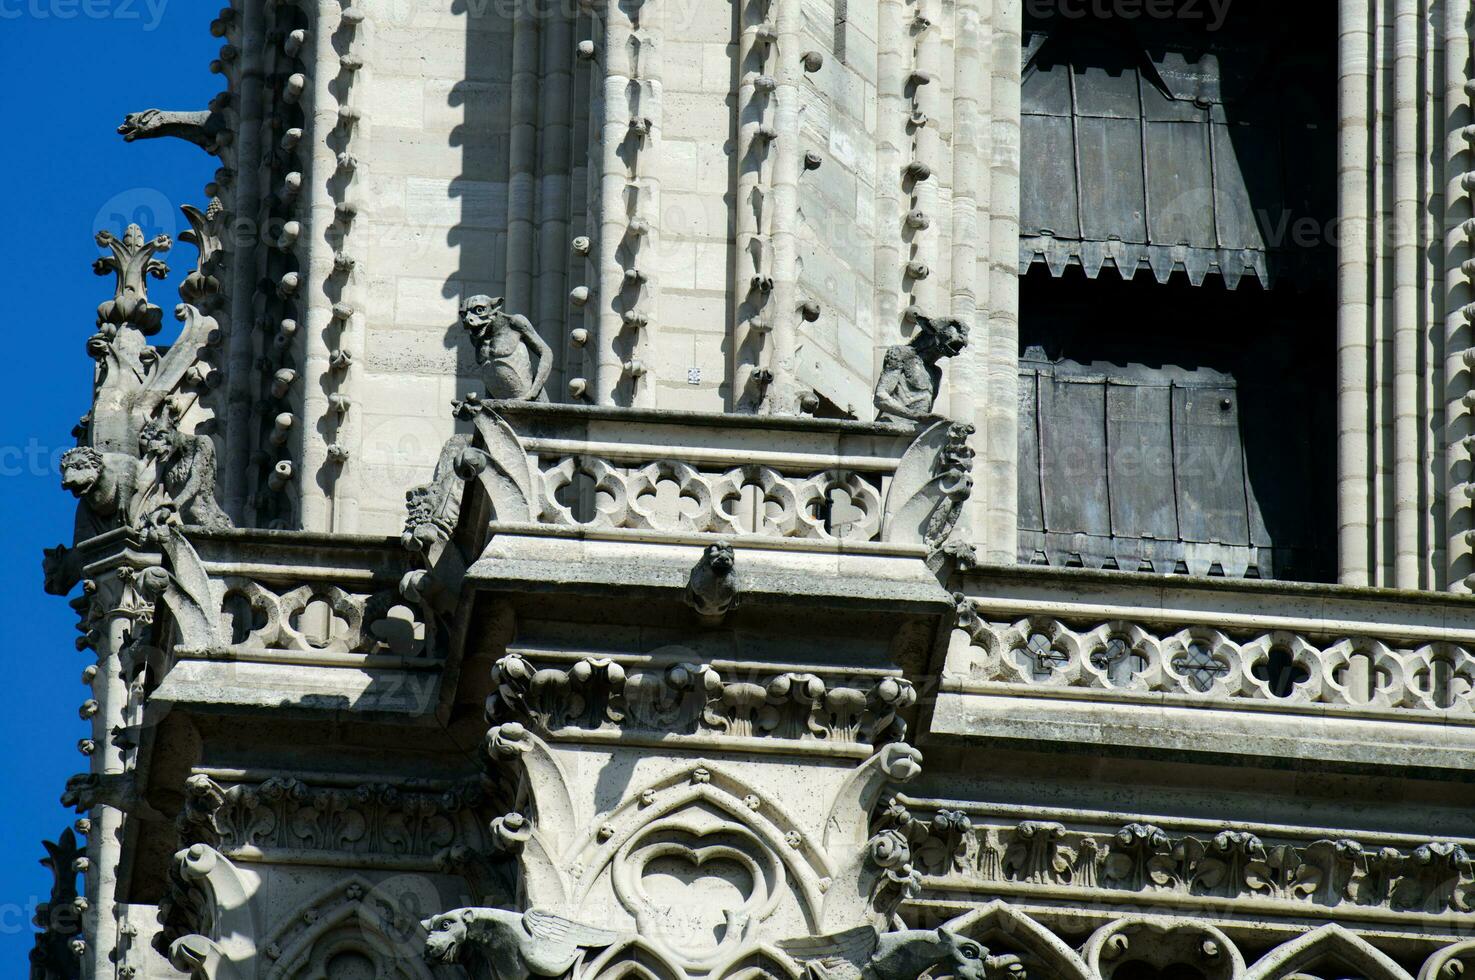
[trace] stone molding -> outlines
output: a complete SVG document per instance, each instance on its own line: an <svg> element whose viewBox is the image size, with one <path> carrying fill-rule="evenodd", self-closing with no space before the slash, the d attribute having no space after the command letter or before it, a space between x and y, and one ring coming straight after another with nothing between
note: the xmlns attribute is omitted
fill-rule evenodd
<svg viewBox="0 0 1475 980"><path fill-rule="evenodd" d="M966 689L980 691L992 685L1110 692L1112 698L1148 698L1159 704L1164 694L1194 702L1254 700L1274 703L1281 710L1309 709L1321 714L1328 704L1381 713L1438 712L1443 723L1475 722L1475 656L1468 647L1442 641L1398 643L1367 636L1316 635L1288 630L1220 630L1210 622L1173 631L1129 619L1068 624L1050 616L1030 616L1011 621L984 621L969 607L959 623L969 648L953 664ZM1352 680L1357 674L1364 677L1361 691Z"/></svg>
<svg viewBox="0 0 1475 980"><path fill-rule="evenodd" d="M981 890L1025 901L1063 902L1072 907L1106 909L1155 907L1178 910L1192 905L1219 921L1272 918L1292 922L1318 919L1413 931L1457 932L1462 918L1475 910L1475 840L1417 840L1406 837L1327 829L1291 830L1277 827L1040 810L900 797L894 797L878 815L874 827L899 830L909 841L928 900Z"/></svg>
<svg viewBox="0 0 1475 980"><path fill-rule="evenodd" d="M915 704L917 695L912 683L898 676L862 676L720 664L678 663L637 668L609 658L583 657L572 662L537 659L512 651L493 667L494 693L489 700L489 717L495 721L520 721L544 737L586 739L596 732L639 738L641 734L668 742L690 736L741 740L768 739L820 744L841 750L877 746L905 738L906 724L897 714Z"/></svg>
<svg viewBox="0 0 1475 980"><path fill-rule="evenodd" d="M471 779L440 789L411 781L397 783L365 782L354 785L322 785L286 773L254 781L222 784L200 772L186 783L186 803L177 822L182 845L206 844L233 860L245 862L349 865L403 869L439 869L459 855L492 851L491 828L483 811L488 802L482 779Z"/></svg>

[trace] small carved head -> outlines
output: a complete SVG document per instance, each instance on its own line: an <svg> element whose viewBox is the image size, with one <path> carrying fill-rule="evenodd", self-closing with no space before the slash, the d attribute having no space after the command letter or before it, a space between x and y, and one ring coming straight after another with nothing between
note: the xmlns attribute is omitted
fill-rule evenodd
<svg viewBox="0 0 1475 980"><path fill-rule="evenodd" d="M705 559L714 572L719 575L725 575L731 572L735 564L735 552L733 547L729 542L721 541L709 545L705 552Z"/></svg>
<svg viewBox="0 0 1475 980"><path fill-rule="evenodd" d="M159 110L151 108L140 112L127 114L122 125L118 126L118 133L123 136L125 142L135 141L143 133L152 128L156 119L163 114Z"/></svg>
<svg viewBox="0 0 1475 980"><path fill-rule="evenodd" d="M139 432L139 450L140 456L166 458L173 453L180 439L180 434L172 417L167 412L161 417L147 421Z"/></svg>
<svg viewBox="0 0 1475 980"><path fill-rule="evenodd" d="M918 314L916 321L919 331L914 343L922 350L930 348L936 351L939 357L956 357L967 347L969 339L969 325L964 321L954 317L934 318Z"/></svg>
<svg viewBox="0 0 1475 980"><path fill-rule="evenodd" d="M94 448L87 446L80 446L65 451L60 461L62 480L62 487L70 492L76 497L81 498L95 486L102 475L103 461L101 454Z"/></svg>
<svg viewBox="0 0 1475 980"><path fill-rule="evenodd" d="M425 958L432 963L450 964L458 960L462 944L466 941L468 933L466 919L464 913L468 910L452 910L454 911L436 915L420 924L428 932L425 948Z"/></svg>
<svg viewBox="0 0 1475 980"><path fill-rule="evenodd" d="M938 928L938 935L947 950L946 958L941 962L946 966L942 972L958 980L987 980L988 968L987 950L979 943L943 928Z"/></svg>
<svg viewBox="0 0 1475 980"><path fill-rule="evenodd" d="M478 332L489 328L501 314L503 305L503 297L491 297L480 294L463 299L458 311L463 325L469 331Z"/></svg>

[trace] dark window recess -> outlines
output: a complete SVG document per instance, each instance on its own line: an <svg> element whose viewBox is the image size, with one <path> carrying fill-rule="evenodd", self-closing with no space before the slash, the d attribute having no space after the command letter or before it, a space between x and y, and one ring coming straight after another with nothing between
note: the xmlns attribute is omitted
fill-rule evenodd
<svg viewBox="0 0 1475 980"><path fill-rule="evenodd" d="M1256 287L1193 286L1181 276L1163 287L1152 280L1088 282L1078 270L1060 280L1036 269L1021 281L1019 556L1026 563L1150 572L1329 581L1334 569L1335 416L1332 324L1324 292L1264 291Z"/></svg>
<svg viewBox="0 0 1475 980"><path fill-rule="evenodd" d="M1197 284L1216 274L1232 289L1243 283L1329 281L1336 271L1329 223L1335 214L1336 24L1319 4L1237 0L1220 26L1199 2L1184 5L1183 16L1122 18L1083 16L1026 17L1022 93L1021 270L1038 264L1057 276L1078 266L1093 280L1106 268L1129 279L1142 270L1163 283L1177 270Z"/></svg>
<svg viewBox="0 0 1475 980"><path fill-rule="evenodd" d="M1329 581L1335 567L1335 235L1336 30L1317 5L1236 0L1219 26L1194 2L1174 17L1051 16L1025 19L1020 324L1020 559L1028 563L1175 574ZM1215 664L1193 664L1203 686L1213 685ZM1277 691L1295 681L1276 676Z"/></svg>

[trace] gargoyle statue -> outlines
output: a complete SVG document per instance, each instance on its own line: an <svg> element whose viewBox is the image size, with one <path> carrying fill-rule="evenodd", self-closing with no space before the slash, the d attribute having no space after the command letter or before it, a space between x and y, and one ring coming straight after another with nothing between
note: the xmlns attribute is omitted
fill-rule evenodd
<svg viewBox="0 0 1475 980"><path fill-rule="evenodd" d="M140 112L127 114L123 123L117 130L126 142L148 139L171 137L183 139L213 154L219 152L221 135L228 131L225 116L214 108L196 111L170 111L151 108Z"/></svg>
<svg viewBox="0 0 1475 980"><path fill-rule="evenodd" d="M943 928L932 930L905 930L883 934L871 926L863 926L833 935L780 942L779 947L806 965L806 980L912 980L937 967L941 967L937 974L960 980L1023 980L1024 973L1018 957L1010 955L991 957L985 946Z"/></svg>
<svg viewBox="0 0 1475 980"><path fill-rule="evenodd" d="M561 977L578 962L586 950L604 948L619 938L616 933L588 925L540 910L519 913L500 909L470 907L439 914L421 924L428 934L424 956L432 963L463 963L469 949L480 955L489 972L489 980L526 980L530 977Z"/></svg>
<svg viewBox="0 0 1475 980"><path fill-rule="evenodd" d="M105 805L146 820L167 820L164 816L145 800L133 772L120 773L86 773L73 776L68 781L60 802L63 807L73 808L79 813L85 813L100 805Z"/></svg>
<svg viewBox="0 0 1475 980"><path fill-rule="evenodd" d="M935 319L920 314L916 318L917 331L909 343L887 348L874 396L879 421L926 421L931 415L941 382L940 359L957 357L967 346L970 328L964 321L954 318Z"/></svg>
<svg viewBox="0 0 1475 980"><path fill-rule="evenodd" d="M553 367L552 351L524 315L504 313L502 298L476 295L462 301L460 308L461 323L471 336L477 362L481 369L487 394L491 399L549 402L546 384ZM535 372L533 361L537 361Z"/></svg>
<svg viewBox="0 0 1475 980"><path fill-rule="evenodd" d="M100 452L92 447L82 446L68 450L61 458L62 486L80 500L75 520L73 543L79 543L121 526L128 520L137 480L138 461L121 453ZM54 549L46 549L43 561L46 592L55 595L67 595L78 582L81 570L76 554L63 544Z"/></svg>
<svg viewBox="0 0 1475 980"><path fill-rule="evenodd" d="M166 410L161 416L145 423L139 435L139 455L158 464L160 483L168 499L154 510L171 510L177 513L181 523L215 529L232 527L232 522L216 501L216 463L213 443L208 436L188 434L180 431L172 415Z"/></svg>
<svg viewBox="0 0 1475 980"><path fill-rule="evenodd" d="M685 594L685 602L705 619L719 619L739 605L740 581L735 571L735 550L729 542L716 542L706 548L701 559L691 572Z"/></svg>

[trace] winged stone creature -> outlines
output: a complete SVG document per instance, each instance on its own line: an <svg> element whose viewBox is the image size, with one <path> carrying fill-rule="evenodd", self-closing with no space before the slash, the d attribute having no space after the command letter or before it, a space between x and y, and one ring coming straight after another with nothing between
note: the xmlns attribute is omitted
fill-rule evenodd
<svg viewBox="0 0 1475 980"><path fill-rule="evenodd" d="M469 947L477 953L488 968L490 980L527 980L531 977L561 977L575 965L586 950L607 947L619 937L617 933L589 925L542 910L532 910L522 913L492 908L467 907L437 915L421 924L427 933L425 956L432 963L465 963Z"/></svg>
<svg viewBox="0 0 1475 980"><path fill-rule="evenodd" d="M863 926L835 934L778 943L781 949L806 965L806 980L914 980L929 971L957 980L1025 980L1025 972L1018 958L1012 955L990 956L987 949L979 943L944 928L932 930L904 930L882 934L872 926Z"/></svg>

